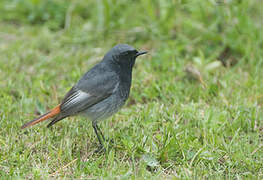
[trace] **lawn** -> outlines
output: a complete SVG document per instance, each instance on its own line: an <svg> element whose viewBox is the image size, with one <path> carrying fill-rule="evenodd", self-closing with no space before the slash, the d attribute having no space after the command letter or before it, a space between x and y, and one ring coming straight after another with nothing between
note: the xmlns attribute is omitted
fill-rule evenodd
<svg viewBox="0 0 263 180"><path fill-rule="evenodd" d="M263 2L259 0L199 0L195 1L185 0L164 1L136 0L65 1L53 0L42 1L36 0L1 0L0 5L0 162L0 178L5 179L25 178L30 179L64 178L85 179L107 178L114 179L205 179L263 179L263 90L262 86L263 82ZM98 143L90 121L82 117L70 117L58 123L51 128L46 128L48 121L21 131L20 126L56 106L71 87L85 72L102 59L103 55L117 43L126 43L140 50L149 50L148 54L137 59L133 74L133 81L130 96L124 108L111 118L99 124L106 137L114 141L108 147L106 153L95 153Z"/></svg>

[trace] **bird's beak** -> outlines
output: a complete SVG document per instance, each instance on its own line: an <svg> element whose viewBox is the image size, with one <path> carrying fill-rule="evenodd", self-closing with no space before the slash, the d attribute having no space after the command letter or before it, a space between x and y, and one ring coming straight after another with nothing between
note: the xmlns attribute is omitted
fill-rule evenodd
<svg viewBox="0 0 263 180"><path fill-rule="evenodd" d="M137 53L136 53L135 57L138 57L139 56L147 53L147 51L141 51Z"/></svg>

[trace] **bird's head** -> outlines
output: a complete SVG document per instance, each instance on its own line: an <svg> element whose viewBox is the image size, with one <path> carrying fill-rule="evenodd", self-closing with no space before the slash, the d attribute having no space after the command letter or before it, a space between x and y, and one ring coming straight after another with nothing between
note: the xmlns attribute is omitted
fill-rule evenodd
<svg viewBox="0 0 263 180"><path fill-rule="evenodd" d="M139 56L147 53L147 51L138 51L134 48L133 47L126 44L119 44L115 46L105 55L104 60L108 61L112 61L122 66L122 65L126 66L133 67L134 64L137 57Z"/></svg>

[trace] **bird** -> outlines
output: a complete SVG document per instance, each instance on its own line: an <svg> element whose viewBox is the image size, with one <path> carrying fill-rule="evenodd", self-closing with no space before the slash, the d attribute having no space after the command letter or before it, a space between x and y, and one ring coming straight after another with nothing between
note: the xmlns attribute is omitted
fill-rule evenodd
<svg viewBox="0 0 263 180"><path fill-rule="evenodd" d="M137 57L147 53L147 51L139 51L127 44L118 44L107 52L101 61L84 74L80 79L66 94L60 103L48 112L40 116L25 124L21 127L23 129L29 127L46 120L53 118L46 127L50 127L61 120L68 117L78 115L85 117L92 122L92 126L100 144L99 149L105 148L104 147L103 143L105 139L102 132L98 126L99 121L109 118L123 107L129 96L132 80L132 71Z"/></svg>

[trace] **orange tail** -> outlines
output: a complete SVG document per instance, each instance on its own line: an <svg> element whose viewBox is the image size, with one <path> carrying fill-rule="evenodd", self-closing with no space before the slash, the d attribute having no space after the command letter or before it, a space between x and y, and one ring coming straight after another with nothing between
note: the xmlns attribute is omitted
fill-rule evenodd
<svg viewBox="0 0 263 180"><path fill-rule="evenodd" d="M50 111L45 114L44 114L37 118L25 124L20 128L23 129L36 124L43 121L53 117L59 114L60 112L60 105L57 106Z"/></svg>

